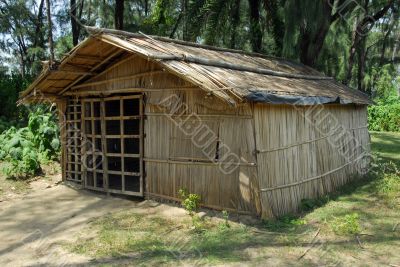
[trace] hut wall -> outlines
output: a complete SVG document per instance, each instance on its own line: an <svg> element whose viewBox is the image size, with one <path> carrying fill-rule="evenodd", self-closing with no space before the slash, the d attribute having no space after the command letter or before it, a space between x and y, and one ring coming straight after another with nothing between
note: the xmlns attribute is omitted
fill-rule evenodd
<svg viewBox="0 0 400 267"><path fill-rule="evenodd" d="M253 108L248 104L234 109L213 96L209 96L199 88L173 75L163 71L159 66L136 56L132 56L117 63L98 76L76 87L74 94L83 97L104 95L105 96L117 93L144 93L145 111L144 132L145 136L144 145L145 179L146 186L145 191L150 197L174 199L179 199L179 189L185 188L191 193L201 194L202 201L206 206L219 209L233 210L257 214L261 212L260 205L255 152ZM169 99L179 102L179 110L173 113L165 104ZM241 160L232 168L229 161L231 155L236 155Z"/></svg>
<svg viewBox="0 0 400 267"><path fill-rule="evenodd" d="M278 105L256 105L254 112L259 182L262 207L271 207L273 215L278 216L298 210L302 199L314 198L332 191L355 177L360 171L368 157L370 137L367 128L367 117L366 106L342 105L331 105L300 107Z"/></svg>
<svg viewBox="0 0 400 267"><path fill-rule="evenodd" d="M186 188L190 192L200 194L205 204L211 207L259 213L260 209L258 196L257 171L254 152L255 148L252 110L250 106L244 106L238 109L231 108L217 99L208 97L201 90L190 90L177 92L173 90L157 93L147 93L145 132L146 134L145 147L147 190L151 193L179 198L179 188ZM161 100L174 95L184 105L176 113L170 114L168 110L159 105ZM234 166L229 165L229 155L236 155L241 162ZM196 130L191 131L192 124Z"/></svg>

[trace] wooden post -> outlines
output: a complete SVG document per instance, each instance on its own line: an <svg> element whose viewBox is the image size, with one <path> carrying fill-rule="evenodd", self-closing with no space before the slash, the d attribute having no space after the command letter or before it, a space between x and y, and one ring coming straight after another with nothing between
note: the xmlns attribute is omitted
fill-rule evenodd
<svg viewBox="0 0 400 267"><path fill-rule="evenodd" d="M103 98L100 103L100 111L101 131L102 146L103 160L103 183L106 193L107 191L107 196L110 196L109 188L108 169L108 164L107 153L106 134L105 113L105 102Z"/></svg>

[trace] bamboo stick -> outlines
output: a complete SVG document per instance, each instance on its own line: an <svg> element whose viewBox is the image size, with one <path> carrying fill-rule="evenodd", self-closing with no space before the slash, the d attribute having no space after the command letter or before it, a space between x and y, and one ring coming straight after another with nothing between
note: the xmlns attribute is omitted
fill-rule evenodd
<svg viewBox="0 0 400 267"><path fill-rule="evenodd" d="M78 85L71 87L71 89L75 89L98 85L107 84L113 82L115 82L130 79L134 79L138 77L142 77L147 76L161 74L168 74L168 73L162 70L158 70L160 71L147 71L140 73L130 75L126 76L109 79L103 80L104 81L89 82Z"/></svg>
<svg viewBox="0 0 400 267"><path fill-rule="evenodd" d="M123 51L116 49L118 50L112 53L98 64L91 68L91 73L90 75L95 74L94 71L96 70L106 62L108 61L119 54L123 52ZM89 75L86 74L82 74L82 76L81 77L77 79L61 91L57 94L59 95L62 95L73 86L79 82L83 79Z"/></svg>
<svg viewBox="0 0 400 267"><path fill-rule="evenodd" d="M237 163L223 162L205 161L203 158L203 161L199 161L195 159L191 160L178 160L183 158L182 157L177 160L175 159L162 159L148 158L144 158L143 160L148 162L165 163L179 164L186 165L205 165L214 166L220 164L224 164L226 163L234 165L240 166L257 167L256 163L251 163L243 162Z"/></svg>
<svg viewBox="0 0 400 267"><path fill-rule="evenodd" d="M286 73L263 68L258 68L241 65L220 61L203 58L190 55L180 56L159 54L161 55L152 55L148 57L154 60L169 61L180 61L208 66L223 68L232 70L249 72L254 73L273 76L279 77L296 79L313 80L333 80L333 78L331 77L308 75L290 73Z"/></svg>
<svg viewBox="0 0 400 267"><path fill-rule="evenodd" d="M131 88L111 89L107 89L106 91L102 90L94 90L76 91L65 93L64 94L64 95L69 96L79 96L83 97L91 95L108 95L120 93L132 93L153 92L160 92L168 90L181 90L194 89L198 89L194 87L168 88L145 88L137 87L135 88Z"/></svg>
<svg viewBox="0 0 400 267"><path fill-rule="evenodd" d="M309 140L303 142L297 143L282 147L272 149L262 150L257 150L256 153L262 153L273 152L281 150L283 150L297 146L298 146L315 142L331 137L337 135L337 133L332 133L332 134L321 137L315 139ZM358 127L347 129L348 130L368 129L368 125L364 126Z"/></svg>

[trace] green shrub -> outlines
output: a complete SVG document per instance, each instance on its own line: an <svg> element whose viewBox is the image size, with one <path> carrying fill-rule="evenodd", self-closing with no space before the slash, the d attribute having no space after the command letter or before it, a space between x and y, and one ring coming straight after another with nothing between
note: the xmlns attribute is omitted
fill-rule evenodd
<svg viewBox="0 0 400 267"><path fill-rule="evenodd" d="M360 233L361 231L361 227L360 223L359 216L357 213L354 213L343 216L334 218L331 222L330 225L333 231L338 235L342 235L346 236L351 235L356 235Z"/></svg>
<svg viewBox="0 0 400 267"><path fill-rule="evenodd" d="M33 148L33 143L29 140L32 139L32 135L27 128L22 128L18 130L13 127L3 133L0 137L2 140L0 145L1 145L0 159L4 160L7 163L2 170L5 175L10 176L18 177L23 176L29 176L35 174L40 168L38 157Z"/></svg>
<svg viewBox="0 0 400 267"><path fill-rule="evenodd" d="M182 206L188 211L190 215L193 215L199 208L199 206L201 198L198 194L189 194L186 189L180 189L179 192L180 196L182 200Z"/></svg>
<svg viewBox="0 0 400 267"><path fill-rule="evenodd" d="M18 129L14 127L12 127L5 131L0 136L0 159L6 163L2 170L3 173L8 177L22 178L31 176L40 171L40 163L45 163L56 158L59 155L60 143L58 138L59 134L58 127L54 116L52 113L46 112L44 108L37 108L35 111L30 113L28 127Z"/></svg>
<svg viewBox="0 0 400 267"><path fill-rule="evenodd" d="M400 103L397 102L392 104L380 105L370 106L368 109L368 114L369 130L378 131L385 131L400 132Z"/></svg>
<svg viewBox="0 0 400 267"><path fill-rule="evenodd" d="M28 128L33 135L32 141L35 147L38 151L42 161L51 160L58 156L58 152L60 148L59 131L54 114L50 113L43 113L43 108L34 113L29 116Z"/></svg>
<svg viewBox="0 0 400 267"><path fill-rule="evenodd" d="M231 227L230 226L228 219L229 219L229 213L225 210L222 211L222 216L224 220L224 222L223 222L218 225L220 230L225 230Z"/></svg>

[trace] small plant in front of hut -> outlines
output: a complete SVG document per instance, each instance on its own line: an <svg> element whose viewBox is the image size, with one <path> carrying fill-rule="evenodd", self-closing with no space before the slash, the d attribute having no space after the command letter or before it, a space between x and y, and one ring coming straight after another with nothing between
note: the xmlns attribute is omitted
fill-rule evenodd
<svg viewBox="0 0 400 267"><path fill-rule="evenodd" d="M229 213L225 210L223 210L222 213L222 218L225 220L218 225L220 230L225 230L231 227L230 226L228 219L229 219Z"/></svg>
<svg viewBox="0 0 400 267"><path fill-rule="evenodd" d="M334 218L330 224L331 227L334 233L338 235L346 236L357 235L361 233L361 228L360 221L358 213L351 213L353 214L348 214L344 216Z"/></svg>
<svg viewBox="0 0 400 267"><path fill-rule="evenodd" d="M204 226L203 222L201 218L194 213L197 212L199 208L201 197L199 196L201 195L188 193L187 189L179 189L179 194L182 200L181 204L189 214L191 217L192 221L192 225L195 231L197 232L201 232L204 230Z"/></svg>
<svg viewBox="0 0 400 267"><path fill-rule="evenodd" d="M182 205L188 212L192 217L196 211L197 212L199 208L201 197L199 196L201 195L188 193L189 192L185 189L180 189L179 192L179 194L182 200Z"/></svg>

